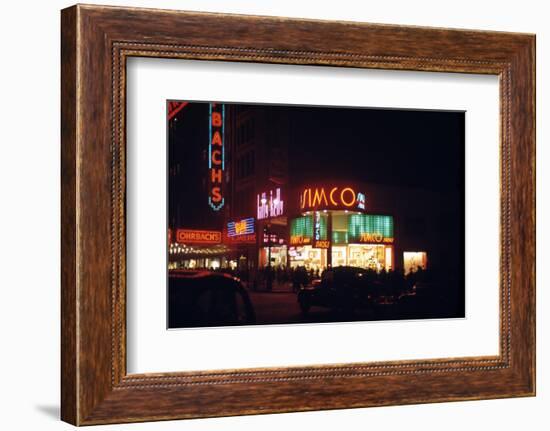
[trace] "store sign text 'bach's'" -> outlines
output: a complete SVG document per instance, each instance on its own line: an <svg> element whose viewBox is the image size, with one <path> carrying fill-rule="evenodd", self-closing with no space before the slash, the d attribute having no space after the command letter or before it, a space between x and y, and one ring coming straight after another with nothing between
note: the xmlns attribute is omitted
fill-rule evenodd
<svg viewBox="0 0 550 431"><path fill-rule="evenodd" d="M225 154L224 147L225 143L224 138L224 125L225 109L223 104L217 104L213 103L209 105L209 134L208 157L208 173L209 191L208 202L210 207L215 211L219 211L224 206L223 185L223 180L225 164L224 158Z"/></svg>
<svg viewBox="0 0 550 431"><path fill-rule="evenodd" d="M345 209L354 210L352 209L365 210L366 198L364 193L358 192L351 187L341 187L335 186L333 187L312 187L304 189L300 195L300 206L302 210L315 209Z"/></svg>
<svg viewBox="0 0 550 431"><path fill-rule="evenodd" d="M282 216L284 213L284 203L282 199L281 193L281 189L277 187L277 189L262 193L257 195L257 219L259 220L276 217Z"/></svg>

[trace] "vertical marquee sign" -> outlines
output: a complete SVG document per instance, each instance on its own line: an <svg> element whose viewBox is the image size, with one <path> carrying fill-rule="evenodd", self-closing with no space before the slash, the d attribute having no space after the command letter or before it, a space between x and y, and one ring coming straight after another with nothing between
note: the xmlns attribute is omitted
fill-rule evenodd
<svg viewBox="0 0 550 431"><path fill-rule="evenodd" d="M322 222L323 224L322 216L320 211L314 211L314 221L313 225L314 229L313 242L313 248L321 248L328 249L330 245L330 241L328 239L330 232L327 232L327 225L328 219L330 215L326 216L324 221L325 225L325 231L323 235Z"/></svg>
<svg viewBox="0 0 550 431"><path fill-rule="evenodd" d="M208 201L210 207L215 211L220 211L224 205L223 184L223 179L225 166L224 153L224 146L225 142L224 129L225 109L223 104L210 103L209 108L209 135L208 158L208 176L209 180Z"/></svg>

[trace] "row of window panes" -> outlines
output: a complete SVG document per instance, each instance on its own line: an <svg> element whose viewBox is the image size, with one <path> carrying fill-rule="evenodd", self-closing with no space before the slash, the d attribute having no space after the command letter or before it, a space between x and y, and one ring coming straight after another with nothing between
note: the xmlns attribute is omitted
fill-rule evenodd
<svg viewBox="0 0 550 431"><path fill-rule="evenodd" d="M245 144L253 140L254 138L254 133L255 123L253 117L241 123L237 128L237 137L236 135L237 146Z"/></svg>
<svg viewBox="0 0 550 431"><path fill-rule="evenodd" d="M255 172L255 155L254 151L249 151L237 159L236 168L236 178L239 179L245 178L254 174Z"/></svg>
<svg viewBox="0 0 550 431"><path fill-rule="evenodd" d="M389 216L369 215L360 214L362 215L355 215L343 216L348 218L347 231L333 230L332 236L335 243L348 243L350 238L353 240L358 239L362 233L377 233L389 238L393 238L393 217ZM309 215L294 219L291 223L291 236L296 236L313 237L314 231L314 215ZM327 216L321 215L321 239L327 239ZM333 222L333 228L335 227Z"/></svg>
<svg viewBox="0 0 550 431"><path fill-rule="evenodd" d="M247 189L236 192L234 198L234 205L233 216L251 216L253 213L253 202L254 196L253 189L247 188Z"/></svg>
<svg viewBox="0 0 550 431"><path fill-rule="evenodd" d="M389 216L375 215L361 214L359 215L353 215L349 216L348 232L350 236L355 238L360 236L363 233L377 233L381 234L385 237L393 238L393 217Z"/></svg>

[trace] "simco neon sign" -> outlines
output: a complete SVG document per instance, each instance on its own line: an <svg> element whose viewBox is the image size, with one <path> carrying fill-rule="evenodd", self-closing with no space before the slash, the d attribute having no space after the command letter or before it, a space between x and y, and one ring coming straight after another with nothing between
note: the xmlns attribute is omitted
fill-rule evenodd
<svg viewBox="0 0 550 431"><path fill-rule="evenodd" d="M257 195L257 219L260 220L269 218L282 216L284 213L284 202L281 196L281 189L277 188L275 191L271 190Z"/></svg>
<svg viewBox="0 0 550 431"><path fill-rule="evenodd" d="M300 195L300 208L303 210L316 209L335 209L364 210L366 206L366 198L364 194L351 187L343 187L336 186L332 187L325 187L305 188Z"/></svg>
<svg viewBox="0 0 550 431"><path fill-rule="evenodd" d="M225 139L224 134L224 125L225 109L223 104L210 103L209 108L209 135L208 158L209 195L208 200L209 205L214 211L218 211L224 206L223 187L223 176L225 167L224 152Z"/></svg>

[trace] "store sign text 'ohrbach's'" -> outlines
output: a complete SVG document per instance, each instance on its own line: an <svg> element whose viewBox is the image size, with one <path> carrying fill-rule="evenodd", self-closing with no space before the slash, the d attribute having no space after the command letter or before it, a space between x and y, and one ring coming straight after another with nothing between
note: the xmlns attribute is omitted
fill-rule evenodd
<svg viewBox="0 0 550 431"><path fill-rule="evenodd" d="M224 129L225 109L223 104L210 103L209 108L209 133L208 156L208 175L209 191L208 202L210 207L215 211L219 211L224 205L223 182L225 166L225 152L224 148L225 142Z"/></svg>
<svg viewBox="0 0 550 431"><path fill-rule="evenodd" d="M366 200L365 194L357 191L351 187L344 187L334 186L332 187L312 187L304 189L300 195L300 207L302 210L319 209L336 209L359 210L365 210Z"/></svg>
<svg viewBox="0 0 550 431"><path fill-rule="evenodd" d="M222 235L220 231L199 230L181 229L176 230L176 240L178 243L189 244L220 244L222 240Z"/></svg>

